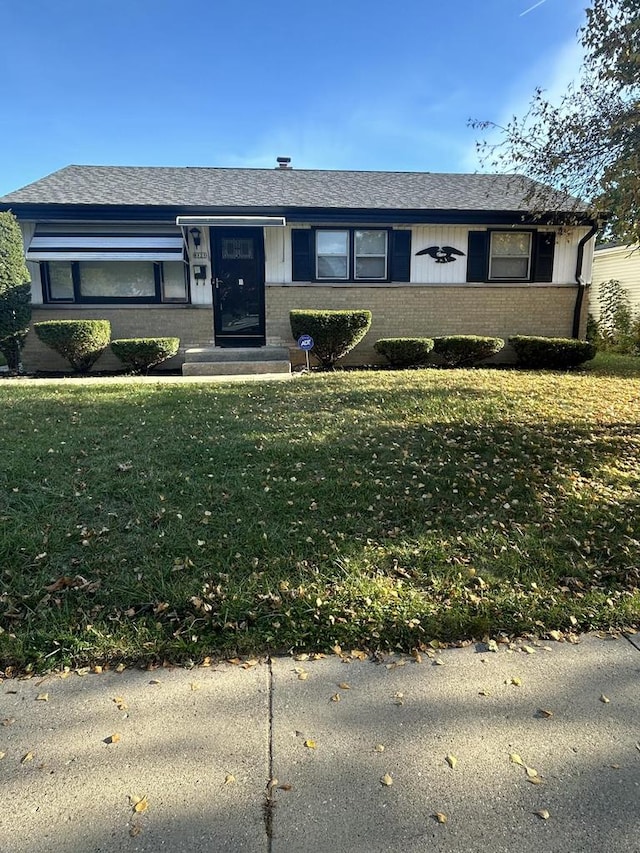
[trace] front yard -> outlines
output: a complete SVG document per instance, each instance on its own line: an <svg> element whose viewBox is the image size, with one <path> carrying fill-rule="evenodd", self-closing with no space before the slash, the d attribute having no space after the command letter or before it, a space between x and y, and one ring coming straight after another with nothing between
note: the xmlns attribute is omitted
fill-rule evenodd
<svg viewBox="0 0 640 853"><path fill-rule="evenodd" d="M591 368L572 374L488 370L371 372L312 375L284 384L60 384L40 386L21 380L0 383L2 446L0 461L0 669L187 660L289 649L372 648L398 645L408 650L434 640L453 641L488 635L621 628L640 623L640 359L599 358Z"/></svg>

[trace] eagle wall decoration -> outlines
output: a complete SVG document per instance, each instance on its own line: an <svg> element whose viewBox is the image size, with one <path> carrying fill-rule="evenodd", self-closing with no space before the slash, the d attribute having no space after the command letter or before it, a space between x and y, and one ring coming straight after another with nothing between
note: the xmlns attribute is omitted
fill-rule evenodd
<svg viewBox="0 0 640 853"><path fill-rule="evenodd" d="M463 257L465 253L453 247L449 246L437 247L439 246L432 246L416 252L416 255L428 255L435 259L436 263L449 263L455 261L457 256Z"/></svg>

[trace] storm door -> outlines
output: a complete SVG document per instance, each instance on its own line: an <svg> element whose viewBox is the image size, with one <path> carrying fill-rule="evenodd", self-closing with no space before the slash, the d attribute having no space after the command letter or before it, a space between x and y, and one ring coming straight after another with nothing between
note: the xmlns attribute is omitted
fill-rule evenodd
<svg viewBox="0 0 640 853"><path fill-rule="evenodd" d="M265 344L265 285L264 242L262 229L246 227L234 228L211 228L213 272L213 296L215 341L217 346L234 347L261 346Z"/></svg>

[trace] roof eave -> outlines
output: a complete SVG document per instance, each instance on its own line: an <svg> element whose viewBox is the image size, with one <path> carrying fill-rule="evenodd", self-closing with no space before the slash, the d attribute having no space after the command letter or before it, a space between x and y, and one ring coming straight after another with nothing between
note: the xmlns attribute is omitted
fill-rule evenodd
<svg viewBox="0 0 640 853"><path fill-rule="evenodd" d="M153 222L175 222L176 215L231 215L286 216L288 223L318 223L369 224L382 223L395 224L528 225L592 225L595 219L584 211L554 211L535 213L526 210L350 208L291 206L129 205L108 205L17 202L0 202L0 210L12 210L19 219L39 221L83 221L107 222L122 221Z"/></svg>

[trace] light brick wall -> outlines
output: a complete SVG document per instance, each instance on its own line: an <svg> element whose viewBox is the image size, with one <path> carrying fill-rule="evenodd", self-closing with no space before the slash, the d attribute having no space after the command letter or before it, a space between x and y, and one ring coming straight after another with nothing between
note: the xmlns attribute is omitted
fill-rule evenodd
<svg viewBox="0 0 640 853"><path fill-rule="evenodd" d="M382 337L433 336L452 334L475 334L501 337L506 340L510 335L523 334L571 337L576 288L564 286L494 287L488 286L474 287L418 286L365 287L279 286L269 285L267 289L267 334L269 343L286 342L293 346L289 323L289 311L294 308L369 309L373 315L371 328L362 342L344 359L344 364L372 363L383 361L373 348L375 341ZM513 355L508 349L503 355L503 360L512 360ZM302 360L294 348L292 354L296 363ZM582 330L586 321L587 312L583 311Z"/></svg>
<svg viewBox="0 0 640 853"><path fill-rule="evenodd" d="M47 307L34 306L32 312L32 323L60 319L105 319L111 321L111 339L141 337L180 337L182 351L188 347L211 343L213 335L213 317L211 307L187 306L180 305L107 307L85 305L81 306ZM70 371L69 363L40 341L33 330L29 332L23 354L23 362L26 371ZM122 369L122 365L108 348L93 367L94 371ZM163 363L162 369L175 369L180 367L185 359L180 352L176 357Z"/></svg>

